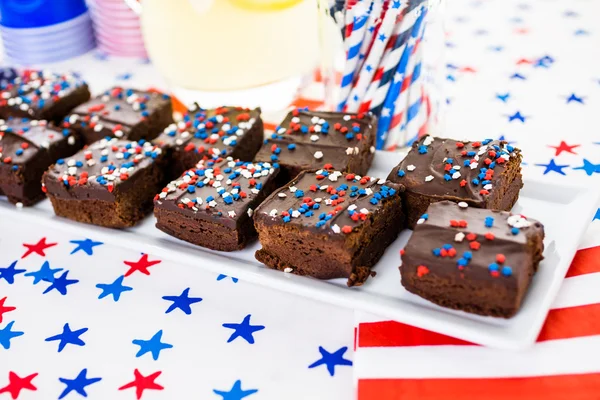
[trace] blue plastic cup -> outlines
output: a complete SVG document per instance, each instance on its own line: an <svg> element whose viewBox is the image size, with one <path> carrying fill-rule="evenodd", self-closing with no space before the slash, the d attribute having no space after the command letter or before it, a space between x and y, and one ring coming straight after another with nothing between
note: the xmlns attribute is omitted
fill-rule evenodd
<svg viewBox="0 0 600 400"><path fill-rule="evenodd" d="M0 25L10 28L31 28L42 27L61 23L74 18L86 12L87 8L85 0L0 0Z"/></svg>

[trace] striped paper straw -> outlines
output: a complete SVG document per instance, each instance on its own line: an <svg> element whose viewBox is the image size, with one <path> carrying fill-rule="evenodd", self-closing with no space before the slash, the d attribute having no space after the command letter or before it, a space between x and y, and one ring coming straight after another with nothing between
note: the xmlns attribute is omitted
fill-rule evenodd
<svg viewBox="0 0 600 400"><path fill-rule="evenodd" d="M373 40L375 36L375 32L378 28L381 22L383 14L382 13L384 0L373 0L370 5L369 16L367 23L364 40L363 40L359 54L359 61L356 72L358 73L363 64L369 49Z"/></svg>
<svg viewBox="0 0 600 400"><path fill-rule="evenodd" d="M360 99L363 98L379 64L390 37L392 35L396 20L404 8L406 8L406 4L402 5L399 0L394 0L390 8L386 12L376 39L368 54L365 62L359 74L356 82L349 92L349 95L347 99L348 109L358 110Z"/></svg>
<svg viewBox="0 0 600 400"><path fill-rule="evenodd" d="M422 37L419 37L416 41L409 59L408 65L406 70L408 75L404 78L400 94L394 105L394 109L387 136L386 144L403 144L412 133L407 131L408 128L414 130L414 120L420 110L421 98L422 76L422 56L423 54ZM420 27L424 27L424 22Z"/></svg>
<svg viewBox="0 0 600 400"><path fill-rule="evenodd" d="M414 58L418 59L418 62L415 66L409 91L408 101L406 113L406 128L404 133L396 142L401 143L405 143L408 139L418 135L418 133L421 127L426 121L426 111L424 106L423 108L423 80L421 77L421 73L422 62L421 64L423 46L419 46ZM392 135L388 138L394 140ZM395 127L390 127L392 132Z"/></svg>
<svg viewBox="0 0 600 400"><path fill-rule="evenodd" d="M340 92L340 102L337 109L343 110L347 97L351 90L355 75L355 70L359 60L359 53L366 28L366 24L368 19L366 6L362 3L358 3L347 11L347 18L351 23L347 22L347 26L345 43L346 51L346 59Z"/></svg>
<svg viewBox="0 0 600 400"><path fill-rule="evenodd" d="M389 129L393 113L395 108L394 103L398 100L405 77L408 61L421 31L421 26L425 12L421 7L422 11L412 29L411 36L407 45L404 50L392 81L392 84L386 96L378 124L377 139L377 149L382 149L384 146L386 135ZM401 109L404 106L400 105Z"/></svg>
<svg viewBox="0 0 600 400"><path fill-rule="evenodd" d="M394 46L388 46L388 49L384 55L381 65L376 72L372 82L371 82L366 94L357 111L365 112L370 110L378 115L382 106L399 62L411 33L412 28L421 12L419 8L413 8L411 3L410 9L405 14L401 21L397 26Z"/></svg>

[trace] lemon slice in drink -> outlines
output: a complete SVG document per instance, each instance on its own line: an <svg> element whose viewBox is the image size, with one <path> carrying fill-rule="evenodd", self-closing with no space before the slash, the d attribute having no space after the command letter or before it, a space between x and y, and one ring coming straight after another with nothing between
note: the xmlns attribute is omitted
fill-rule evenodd
<svg viewBox="0 0 600 400"><path fill-rule="evenodd" d="M244 9L254 11L261 11L265 12L272 11L278 11L290 8L300 3L305 0L228 0L235 6Z"/></svg>

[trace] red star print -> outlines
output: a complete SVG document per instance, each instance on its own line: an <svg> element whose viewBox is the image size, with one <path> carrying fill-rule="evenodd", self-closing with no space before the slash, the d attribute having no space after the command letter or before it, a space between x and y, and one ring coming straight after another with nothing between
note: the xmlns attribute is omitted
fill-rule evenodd
<svg viewBox="0 0 600 400"><path fill-rule="evenodd" d="M556 156L560 155L563 151L573 154L578 154L573 151L573 149L580 146L579 144L575 145L568 145L565 141L561 141L559 145L560 146L547 146L556 149Z"/></svg>
<svg viewBox="0 0 600 400"><path fill-rule="evenodd" d="M119 390L122 390L134 387L136 388L136 396L138 400L142 397L143 392L145 389L154 390L162 390L165 388L153 381L162 373L162 371L158 371L150 375L145 377L136 369L134 371L135 380L131 382L126 384L119 388Z"/></svg>
<svg viewBox="0 0 600 400"><path fill-rule="evenodd" d="M518 28L513 31L517 34L527 34L529 33L529 29L527 28Z"/></svg>
<svg viewBox="0 0 600 400"><path fill-rule="evenodd" d="M4 303L7 298L8 297L3 297L5 298L0 299L0 323L2 323L3 319L3 314L14 310L16 309L16 307L4 306Z"/></svg>
<svg viewBox="0 0 600 400"><path fill-rule="evenodd" d="M46 256L44 252L46 249L54 246L58 244L56 243L46 243L46 237L44 237L37 242L39 243L33 244L24 244L22 245L28 249L25 254L21 257L22 259L27 257L28 256L33 253L35 253L43 257L45 257Z"/></svg>
<svg viewBox="0 0 600 400"><path fill-rule="evenodd" d="M519 59L516 64L518 65L529 64L529 65L533 63L532 61L528 59L522 58L523 59Z"/></svg>
<svg viewBox="0 0 600 400"><path fill-rule="evenodd" d="M21 390L26 389L36 391L37 389L31 382L39 373L35 373L30 375L23 378L20 377L15 373L11 371L9 373L9 383L6 387L0 388L0 394L7 392L11 395L12 399L17 399L19 395Z"/></svg>
<svg viewBox="0 0 600 400"><path fill-rule="evenodd" d="M466 67L462 67L458 70L461 72L474 73L476 73L476 70L474 68L467 66Z"/></svg>
<svg viewBox="0 0 600 400"><path fill-rule="evenodd" d="M136 271L138 271L146 275L151 275L147 268L160 263L160 260L148 261L148 254L144 254L139 260L135 262L129 261L125 261L123 262L131 268L126 272L124 276L126 277L130 275Z"/></svg>

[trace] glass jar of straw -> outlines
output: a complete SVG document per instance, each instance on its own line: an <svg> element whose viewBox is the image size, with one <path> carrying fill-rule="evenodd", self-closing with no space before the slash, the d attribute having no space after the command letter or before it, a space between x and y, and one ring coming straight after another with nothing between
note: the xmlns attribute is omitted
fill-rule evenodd
<svg viewBox="0 0 600 400"><path fill-rule="evenodd" d="M444 71L444 31L443 20L445 0L318 0L321 48L323 52L321 71L326 90L326 105L328 109L352 113L370 111L378 116L377 149L394 150L407 146L424 134L439 134L442 128L445 99L443 95Z"/></svg>

